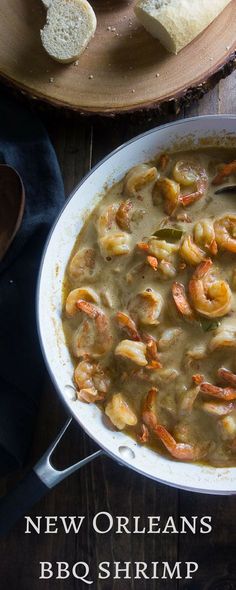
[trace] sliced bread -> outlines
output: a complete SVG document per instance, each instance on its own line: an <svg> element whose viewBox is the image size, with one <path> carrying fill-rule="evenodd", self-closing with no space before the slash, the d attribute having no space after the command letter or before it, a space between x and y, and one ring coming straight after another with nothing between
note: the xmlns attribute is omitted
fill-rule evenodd
<svg viewBox="0 0 236 590"><path fill-rule="evenodd" d="M45 25L41 32L41 40L44 48L51 57L60 62L69 63L79 58L87 46L89 42L94 35L97 23L95 13L87 0L51 0L47 13L47 20Z"/></svg>
<svg viewBox="0 0 236 590"><path fill-rule="evenodd" d="M134 10L138 19L152 36L159 39L168 51L177 54L181 49L187 45L209 25L223 10L232 0L138 0Z"/></svg>

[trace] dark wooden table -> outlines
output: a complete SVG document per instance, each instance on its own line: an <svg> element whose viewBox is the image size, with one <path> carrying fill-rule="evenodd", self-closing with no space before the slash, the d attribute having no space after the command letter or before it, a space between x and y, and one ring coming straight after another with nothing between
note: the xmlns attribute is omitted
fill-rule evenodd
<svg viewBox="0 0 236 590"><path fill-rule="evenodd" d="M5 541L1 541L0 574L0 588L4 590L37 590L95 588L99 590L123 590L135 588L173 590L236 590L236 564L235 553L236 531L235 523L236 511L236 501L234 497L219 497L182 492L153 482L120 466L108 458L100 458L63 482L33 509L30 515L85 515L86 520L79 535L70 534L66 535L59 529L58 534L25 535L23 519ZM63 176L67 195L93 165L121 143L146 130L175 118L171 116L164 118L158 115L127 117L119 119L96 119L82 118L73 114L68 117L56 111L38 111L46 126L56 150ZM106 511L114 515L141 516L144 523L146 515L160 515L163 522L171 515L178 522L179 515L212 515L214 529L210 535L174 534L118 535L113 531L106 535L94 534L91 524L93 515L101 511ZM145 561L168 561L172 565L177 561L195 561L199 563L199 570L192 580L118 580L96 581L96 564L102 561ZM51 385L47 381L42 399L41 408L34 439L33 460L38 459L64 422L67 415ZM236 113L236 75L232 74L199 102L186 111L178 114L178 118L204 114ZM63 560L72 564L78 561L89 562L91 578L95 583L89 586L71 577L67 580L39 580L39 561L57 562ZM73 426L60 449L58 458L65 465L86 455L96 448L89 438L77 427ZM20 474L1 483L1 491L8 490Z"/></svg>

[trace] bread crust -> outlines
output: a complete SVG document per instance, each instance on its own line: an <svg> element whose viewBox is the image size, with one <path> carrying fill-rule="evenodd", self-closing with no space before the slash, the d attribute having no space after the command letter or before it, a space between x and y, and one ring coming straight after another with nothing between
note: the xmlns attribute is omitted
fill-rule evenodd
<svg viewBox="0 0 236 590"><path fill-rule="evenodd" d="M134 10L138 19L150 33L161 41L170 52L177 53L184 47L190 43L196 37L218 16L232 0L138 0Z"/></svg>
<svg viewBox="0 0 236 590"><path fill-rule="evenodd" d="M44 48L51 57L57 61L63 63L70 63L78 59L83 52L94 35L96 28L97 22L95 14L91 6L87 0L43 0L44 3L49 3L49 7L47 13L47 21L44 27L40 32L42 44Z"/></svg>

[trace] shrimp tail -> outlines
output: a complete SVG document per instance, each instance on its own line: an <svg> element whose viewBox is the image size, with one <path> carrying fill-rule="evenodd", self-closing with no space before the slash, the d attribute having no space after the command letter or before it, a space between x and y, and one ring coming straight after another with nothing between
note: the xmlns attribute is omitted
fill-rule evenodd
<svg viewBox="0 0 236 590"><path fill-rule="evenodd" d="M171 455L178 460L195 461L201 457L203 453L199 446L196 445L195 448L192 444L182 443L177 443L171 434L167 430L164 426L159 424L155 427L154 432L155 434L162 442Z"/></svg>
<svg viewBox="0 0 236 590"><path fill-rule="evenodd" d="M215 186L221 185L224 179L232 174L236 173L236 160L233 161L223 166L223 167L220 171L214 178L212 181L212 185Z"/></svg>
<svg viewBox="0 0 236 590"><path fill-rule="evenodd" d="M147 256L146 260L150 267L155 271L157 271L158 267L158 261L156 257L152 256L148 255L150 256Z"/></svg>
<svg viewBox="0 0 236 590"><path fill-rule="evenodd" d="M148 392L144 400L142 411L142 420L145 425L153 431L156 427L158 422L156 412L156 405L158 390L156 387L152 387Z"/></svg>
<svg viewBox="0 0 236 590"><path fill-rule="evenodd" d="M149 432L147 427L143 422L141 425L141 429L140 434L137 435L137 437L138 441L142 444L146 444L148 442L150 435L149 437Z"/></svg>
<svg viewBox="0 0 236 590"><path fill-rule="evenodd" d="M86 301L82 300L78 300L76 303L76 307L81 311L82 311L87 314L90 318L95 319L97 318L100 312L99 311L97 307L92 304Z"/></svg>
<svg viewBox="0 0 236 590"><path fill-rule="evenodd" d="M122 312L117 312L115 318L120 328L126 331L132 340L141 341L141 337L138 332L135 322L126 314Z"/></svg>
<svg viewBox="0 0 236 590"><path fill-rule="evenodd" d="M149 245L147 243L143 242L138 242L136 245L138 249L142 251L147 252L149 251Z"/></svg>
<svg viewBox="0 0 236 590"><path fill-rule="evenodd" d="M176 282L174 282L172 286L172 295L175 302L175 304L178 310L181 314L182 315L192 320L194 316L193 314L193 310L192 310L188 301L184 286L180 283Z"/></svg>
<svg viewBox="0 0 236 590"><path fill-rule="evenodd" d="M200 392L207 395L216 397L216 398L225 400L226 401L231 401L236 399L236 389L232 388L225 388L219 387L207 382L201 382L200 385Z"/></svg>
<svg viewBox="0 0 236 590"><path fill-rule="evenodd" d="M236 374L233 373L229 370L225 368L220 368L217 373L219 377L231 385L236 387Z"/></svg>

